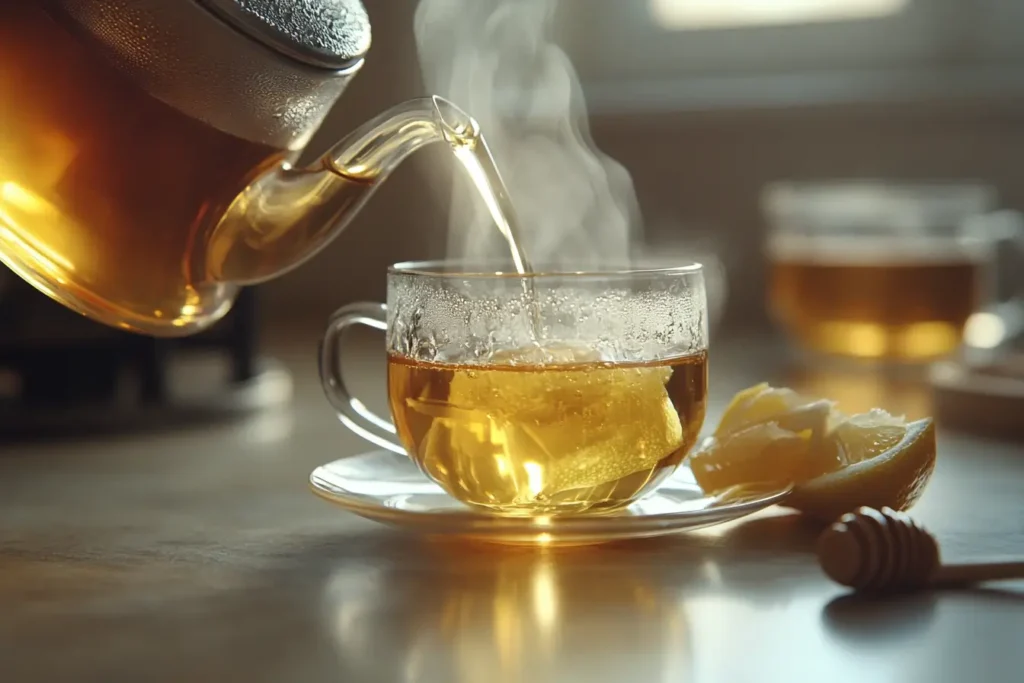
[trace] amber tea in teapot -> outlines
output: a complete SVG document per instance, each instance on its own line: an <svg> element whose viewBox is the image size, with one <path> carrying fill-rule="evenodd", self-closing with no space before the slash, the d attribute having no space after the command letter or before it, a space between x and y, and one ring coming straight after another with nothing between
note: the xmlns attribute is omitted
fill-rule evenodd
<svg viewBox="0 0 1024 683"><path fill-rule="evenodd" d="M41 9L16 3L0 12L0 100L8 104L0 112L0 223L4 229L3 249L31 267L44 269L72 289L70 294L87 299L95 291L109 316L130 319L147 315L170 321L209 313L207 306L218 306L220 283L203 282L202 274L190 273L187 255L200 235L200 216L230 203L251 171L279 163L288 152L225 133L154 98L111 65L80 38ZM61 300L66 295L55 287L49 294Z"/></svg>
<svg viewBox="0 0 1024 683"><path fill-rule="evenodd" d="M439 97L401 103L353 132L308 169L291 165L360 64L369 43L369 26L359 0L298 0L311 12L287 12L270 0L205 0L183 3L142 0L127 5L96 0L21 0L0 5L0 260L40 290L77 311L109 325L160 336L188 334L206 328L228 311L240 286L274 278L312 256L338 233L395 165L428 142L447 141L488 201L521 271L529 267L517 249L511 208L498 174L472 118ZM326 17L320 26L295 25L310 18Z"/></svg>

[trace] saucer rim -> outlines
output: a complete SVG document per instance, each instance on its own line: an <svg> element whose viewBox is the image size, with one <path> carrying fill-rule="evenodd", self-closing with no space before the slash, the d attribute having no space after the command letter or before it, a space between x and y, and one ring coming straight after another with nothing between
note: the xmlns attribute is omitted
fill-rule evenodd
<svg viewBox="0 0 1024 683"><path fill-rule="evenodd" d="M708 506L696 509L629 515L616 513L542 516L514 516L490 515L467 506L463 509L446 510L412 510L378 504L362 494L351 493L346 495L343 490L331 486L322 473L335 463L356 458L370 458L377 456L396 458L403 457L383 449L374 449L330 461L314 468L308 477L308 485L314 495L366 519L403 528L421 528L436 524L437 530L429 533L448 535L534 535L546 533L570 534L621 535L630 527L643 526L629 536L654 535L697 529L734 520L783 502L794 489L791 485L754 492L740 500L732 501L714 496L702 497L711 502ZM682 472L690 470L683 462L664 482L637 502L651 498L672 488L671 483ZM683 481L676 486L700 490L697 484ZM448 495L437 485L424 478L438 489L433 494ZM545 519L544 526L536 525L537 519Z"/></svg>

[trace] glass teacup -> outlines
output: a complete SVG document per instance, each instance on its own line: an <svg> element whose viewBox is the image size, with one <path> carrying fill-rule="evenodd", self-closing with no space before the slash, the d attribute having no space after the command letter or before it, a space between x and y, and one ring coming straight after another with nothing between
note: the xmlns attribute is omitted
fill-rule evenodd
<svg viewBox="0 0 1024 683"><path fill-rule="evenodd" d="M501 514L551 515L614 510L626 506L653 490L676 469L696 440L704 419L707 393L707 304L700 264L666 268L558 272L542 270L526 275L456 261L395 264L388 272L387 304L357 303L340 308L331 318L321 346L321 377L325 392L345 425L374 444L410 456L424 474L461 502ZM393 422L373 414L346 390L341 373L341 344L346 330L358 323L386 331L388 398Z"/></svg>

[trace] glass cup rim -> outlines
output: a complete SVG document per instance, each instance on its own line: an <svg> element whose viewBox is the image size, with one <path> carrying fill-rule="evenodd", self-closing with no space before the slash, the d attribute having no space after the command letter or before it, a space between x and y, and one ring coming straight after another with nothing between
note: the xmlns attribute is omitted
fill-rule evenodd
<svg viewBox="0 0 1024 683"><path fill-rule="evenodd" d="M675 266L663 266L643 265L643 259L637 264L591 268L577 270L560 267L540 267L529 273L520 273L510 269L508 262L464 259L438 259L430 260L396 262L388 267L388 275L409 275L419 277L443 279L526 279L535 280L548 278L555 279L604 279L620 277L649 276L669 276L690 277L703 275L703 264L697 261L687 260Z"/></svg>

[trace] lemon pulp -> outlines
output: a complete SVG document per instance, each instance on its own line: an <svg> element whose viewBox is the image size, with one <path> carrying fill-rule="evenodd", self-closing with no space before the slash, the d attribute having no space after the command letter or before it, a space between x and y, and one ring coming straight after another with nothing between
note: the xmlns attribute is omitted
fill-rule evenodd
<svg viewBox="0 0 1024 683"><path fill-rule="evenodd" d="M880 409L852 416L843 415L830 400L806 398L789 389L760 384L739 392L731 401L712 437L707 438L688 458L697 483L710 494L738 486L794 486L786 504L814 517L830 520L861 505L906 510L919 498L934 469L936 451L933 422L928 418L909 423Z"/></svg>

